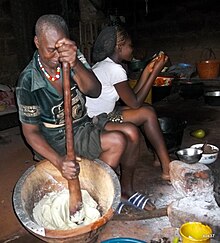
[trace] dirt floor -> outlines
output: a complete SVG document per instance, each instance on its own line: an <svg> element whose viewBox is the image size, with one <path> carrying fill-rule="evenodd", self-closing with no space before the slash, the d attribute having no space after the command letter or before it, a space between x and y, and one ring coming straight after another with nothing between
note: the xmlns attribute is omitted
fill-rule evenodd
<svg viewBox="0 0 220 243"><path fill-rule="evenodd" d="M153 166L153 157L142 138L141 147L141 155L135 174L135 179L134 183L136 190L148 194L157 206L158 210L153 216L148 214L134 213L134 217L120 216L116 216L109 222L99 235L97 242L98 243L110 238L119 237L129 237L138 239L149 242L153 239L159 239L165 236L171 240L176 236L179 236L179 229L172 227L166 214L166 208L169 203L178 198L178 194L172 186L168 183L163 182L160 178L161 169ZM0 227L0 242L36 243L42 241L31 234L25 229L17 218L13 209L12 201L13 193L13 189L17 181L28 168L36 163L33 159L31 151L26 145L21 135L20 129L18 126L6 130L0 131L0 152L1 156L0 161ZM202 143L207 141L220 147L220 108L206 105L203 99L191 100L185 100L175 95L155 105L157 111L159 116L172 116L187 120L187 127L185 128L181 147L186 147L196 143ZM207 131L207 136L202 139L197 139L190 136L191 130L202 128ZM219 159L210 166L217 175L219 172L220 162ZM173 153L170 157L175 158ZM218 242L213 239L212 242Z"/></svg>

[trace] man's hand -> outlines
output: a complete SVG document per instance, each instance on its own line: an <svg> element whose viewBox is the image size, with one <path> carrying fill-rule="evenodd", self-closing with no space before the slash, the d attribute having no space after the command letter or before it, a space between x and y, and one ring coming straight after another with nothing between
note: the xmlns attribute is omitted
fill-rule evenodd
<svg viewBox="0 0 220 243"><path fill-rule="evenodd" d="M60 161L59 165L59 169L63 177L69 180L77 178L80 172L80 168L79 163L81 160L81 158L80 157L76 157L76 161L70 160L67 159L67 156L66 156Z"/></svg>
<svg viewBox="0 0 220 243"><path fill-rule="evenodd" d="M57 40L56 47L59 54L59 61L61 62L65 62L69 63L71 68L75 67L78 61L77 54L77 47L75 42L70 40L66 38L63 38L58 41Z"/></svg>

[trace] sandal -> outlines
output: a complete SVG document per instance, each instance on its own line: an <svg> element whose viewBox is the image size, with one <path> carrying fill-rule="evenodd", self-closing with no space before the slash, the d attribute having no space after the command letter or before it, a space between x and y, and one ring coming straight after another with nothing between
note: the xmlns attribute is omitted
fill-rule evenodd
<svg viewBox="0 0 220 243"><path fill-rule="evenodd" d="M156 207L146 195L136 192L136 193L131 196L128 200L133 206L139 209L140 209L144 210L142 209L146 208L146 210L152 210L156 209ZM147 205L147 209L146 207Z"/></svg>
<svg viewBox="0 0 220 243"><path fill-rule="evenodd" d="M116 210L116 213L119 214L122 212L123 207L127 205L130 206L135 207L135 208L144 210L144 209L149 211L157 209L156 208L156 207L146 195L136 192L127 200L120 202Z"/></svg>
<svg viewBox="0 0 220 243"><path fill-rule="evenodd" d="M116 210L117 215L118 214L121 214L121 212L123 208L125 205L125 203L121 202L120 202Z"/></svg>

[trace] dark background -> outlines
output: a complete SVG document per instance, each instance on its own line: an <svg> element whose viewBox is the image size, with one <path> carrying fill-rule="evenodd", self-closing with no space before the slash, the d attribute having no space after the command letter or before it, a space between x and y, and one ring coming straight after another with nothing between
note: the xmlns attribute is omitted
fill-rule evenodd
<svg viewBox="0 0 220 243"><path fill-rule="evenodd" d="M169 56L172 63L196 63L201 57L202 51L206 48L212 48L217 58L220 54L219 42L220 44L220 8L217 0L194 0L176 1L172 0L166 1L152 0L148 0L148 13L146 13L146 5L145 0L133 0L127 1L121 0L100 0L95 6L108 20L110 15L124 16L126 20L125 24L131 33L135 46L135 53L138 58L149 56L160 50L165 51ZM65 18L70 28L73 37L79 44L79 33L80 9L78 0L0 0L0 79L0 83L11 85L15 85L20 72L27 64L32 56L34 50L33 39L35 22L40 15L51 13L59 14Z"/></svg>

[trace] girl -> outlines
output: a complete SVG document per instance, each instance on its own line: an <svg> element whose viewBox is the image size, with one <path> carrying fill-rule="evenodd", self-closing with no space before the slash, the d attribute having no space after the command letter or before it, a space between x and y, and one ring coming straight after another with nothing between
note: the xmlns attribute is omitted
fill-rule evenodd
<svg viewBox="0 0 220 243"><path fill-rule="evenodd" d="M106 123L105 128L107 130L117 130L117 124L124 122L129 122L143 128L144 134L151 144L155 152L156 156L159 160L162 166L162 178L166 180L170 180L169 173L169 166L170 160L166 146L155 111L151 105L144 103L150 89L154 81L164 66L168 59L166 55L162 53L151 61L144 69L136 85L133 89L129 86L127 73L123 66L123 61L131 61L133 57L132 53L133 51L132 42L128 33L121 26L111 26L102 30L97 39L94 45L93 58L96 63L93 67L93 70L102 85L102 90L101 94L97 99L87 97L86 105L88 110L88 115L91 117L96 117L101 114L107 113L109 120L115 122L114 128L110 123ZM122 106L115 105L119 98L126 104Z"/></svg>

